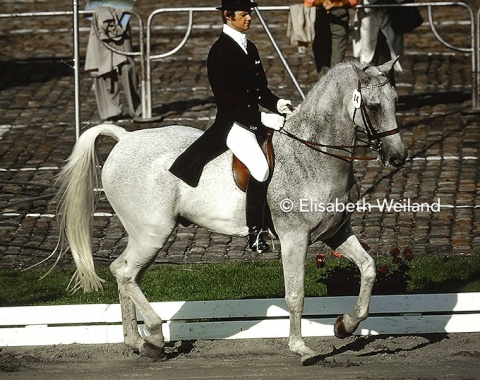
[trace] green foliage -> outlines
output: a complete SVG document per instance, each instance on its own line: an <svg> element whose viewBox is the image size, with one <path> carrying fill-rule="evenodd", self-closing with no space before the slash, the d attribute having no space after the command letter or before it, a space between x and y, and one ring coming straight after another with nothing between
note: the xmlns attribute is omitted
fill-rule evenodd
<svg viewBox="0 0 480 380"><path fill-rule="evenodd" d="M190 265L154 265L146 272L141 286L147 297L151 302L168 301L180 301L261 298L284 298L283 273L281 263L277 261L242 263L238 262ZM100 277L105 279L104 290L96 293L70 292L67 287L74 270L70 268L56 268L45 277L47 269L35 269L24 271L9 269L0 269L0 306L106 303L118 303L116 283L108 268L100 267L96 269ZM408 267L405 273L408 285L407 292L412 293L475 292L480 291L480 253L473 255L444 257L432 256L417 256L407 263ZM351 271L351 277L354 281L358 280L358 269L345 259L332 258L325 261L325 268L317 269L315 262L310 259L306 265L305 290L308 297L327 295L326 285L336 271L341 270ZM394 264L387 258L377 258L377 267L389 266L389 274L398 274L398 264Z"/></svg>
<svg viewBox="0 0 480 380"><path fill-rule="evenodd" d="M0 282L1 286L0 299L0 306L46 305L63 304L106 303L118 303L115 279L110 273L107 268L98 268L97 271L101 277L105 279L104 287L104 291L96 293L71 292L67 288L74 271L72 268L56 268L47 275L48 270L42 269L34 269L23 271L11 269L0 269Z"/></svg>
<svg viewBox="0 0 480 380"><path fill-rule="evenodd" d="M399 255L393 257L376 257L377 277L373 294L429 293L480 292L480 252L472 255L440 256L416 256L407 260ZM319 280L328 286L336 284L343 288L350 282L358 284L360 276L358 268L348 260L343 258L326 260L324 266L320 271ZM342 294L340 288L338 294ZM359 290L355 288L355 293Z"/></svg>
<svg viewBox="0 0 480 380"><path fill-rule="evenodd" d="M183 300L239 299L248 298L283 297L283 284L281 268L279 262L257 262L255 263L233 263L190 265L161 265L155 266L147 272L142 282L142 288L148 298L158 301Z"/></svg>
<svg viewBox="0 0 480 380"><path fill-rule="evenodd" d="M159 265L155 266L147 272L142 282L142 288L149 299L157 301L188 300L186 301L202 300L246 299L251 298L284 298L284 287L282 265L277 261L266 261L264 262L251 262L245 263L239 262L196 265ZM326 294L323 286L315 281L316 270L313 265L307 265L306 294L312 296L321 296Z"/></svg>
<svg viewBox="0 0 480 380"><path fill-rule="evenodd" d="M444 292L457 292L480 291L480 253L473 255L449 256L427 256L419 257L412 261L411 265L409 286L408 290L415 293L424 292L435 292L439 293Z"/></svg>

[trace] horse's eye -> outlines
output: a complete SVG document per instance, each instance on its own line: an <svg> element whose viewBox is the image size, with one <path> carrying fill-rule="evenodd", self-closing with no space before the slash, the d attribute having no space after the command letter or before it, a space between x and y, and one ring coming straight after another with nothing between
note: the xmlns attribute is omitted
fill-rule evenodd
<svg viewBox="0 0 480 380"><path fill-rule="evenodd" d="M377 112L380 111L380 107L381 108L379 104L369 104L368 103L367 108L373 112Z"/></svg>

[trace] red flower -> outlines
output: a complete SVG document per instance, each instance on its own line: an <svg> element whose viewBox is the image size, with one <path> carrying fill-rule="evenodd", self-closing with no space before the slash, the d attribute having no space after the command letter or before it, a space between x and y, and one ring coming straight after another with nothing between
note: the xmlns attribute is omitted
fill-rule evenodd
<svg viewBox="0 0 480 380"><path fill-rule="evenodd" d="M410 248L408 247L406 247L403 253L406 260L409 261L413 260L413 254Z"/></svg>
<svg viewBox="0 0 480 380"><path fill-rule="evenodd" d="M316 258L316 265L319 269L324 267L325 265L325 254L321 253L317 253Z"/></svg>
<svg viewBox="0 0 480 380"><path fill-rule="evenodd" d="M398 247L395 247L390 250L390 255L394 257L396 257L400 255L400 251Z"/></svg>
<svg viewBox="0 0 480 380"><path fill-rule="evenodd" d="M378 273L384 275L384 276L388 274L389 273L389 269L387 265L383 265L378 268Z"/></svg>

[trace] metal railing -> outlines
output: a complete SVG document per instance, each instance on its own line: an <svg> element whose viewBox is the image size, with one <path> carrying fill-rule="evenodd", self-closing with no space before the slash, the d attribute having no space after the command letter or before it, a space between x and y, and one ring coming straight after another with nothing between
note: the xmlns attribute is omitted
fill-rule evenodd
<svg viewBox="0 0 480 380"><path fill-rule="evenodd" d="M475 16L472 10L468 4L461 2L430 2L428 3L417 3L395 4L386 4L378 5L374 4L368 5L359 5L355 7L356 9L365 8L391 8L406 7L427 8L429 25L432 32L438 41L448 48L454 50L471 54L472 95L471 93L472 103L472 108L475 112L480 110L479 93L480 71L479 73L480 61L480 54L479 50L480 46L480 9L476 17L477 21L475 23ZM469 15L470 27L470 47L468 48L457 47L445 41L440 35L436 29L433 17L433 8L440 7L448 7L450 6L457 6L464 7L467 11Z"/></svg>
<svg viewBox="0 0 480 380"><path fill-rule="evenodd" d="M195 12L219 12L215 7L186 7L184 8L164 8L155 10L148 17L146 33L146 47L147 89L147 98L146 102L147 106L147 111L146 118L152 118L151 79L151 62L170 56L178 52L186 43L193 29L193 17ZM188 22L185 33L183 38L177 46L169 51L161 54L152 55L151 48L151 33L153 22L156 16L166 13L172 13L175 12L188 12ZM297 90L304 100L305 96L288 63L270 31L261 14L261 10L278 11L289 11L289 6L272 6L268 7L259 7L254 9L260 22L281 60L284 66L292 80Z"/></svg>
<svg viewBox="0 0 480 380"><path fill-rule="evenodd" d="M477 104L479 103L478 98L479 94L478 94L480 87L480 9L479 9L477 14L476 35L477 36L476 41L477 44L475 50L476 56L477 70L474 75L475 75L474 79L476 84L476 92L477 100L476 107L471 107L475 110L478 110L480 106ZM472 91L473 93L473 88Z"/></svg>
<svg viewBox="0 0 480 380"><path fill-rule="evenodd" d="M14 18L48 17L69 16L73 16L73 58L74 80L74 94L75 132L77 140L80 135L81 130L80 103L80 80L79 27L78 15L92 16L94 11L78 10L77 1L73 0L73 11L43 12L34 12L16 13L0 14L0 19ZM139 38L140 52L126 52L115 49L101 41L107 48L120 54L139 57L140 64L141 98L142 114L146 113L145 103L146 95L145 96L146 80L145 71L144 32L143 21L140 15L133 11L128 11L123 11L134 16L135 16L139 24Z"/></svg>
<svg viewBox="0 0 480 380"><path fill-rule="evenodd" d="M389 8L408 7L427 8L429 26L436 39L447 48L465 53L471 53L472 93L472 107L475 111L480 109L479 100L479 83L480 77L479 70L480 54L479 50L480 42L480 32L475 32L475 24L473 11L468 5L462 2L432 2L428 3L386 4L357 5L354 9L369 8ZM194 12L205 12L218 11L212 7L190 7L186 8L168 8L158 9L152 12L149 16L147 24L146 53L147 81L147 99L145 102L147 105L147 117L151 117L152 107L151 90L151 65L152 61L157 61L177 53L186 43L193 29L193 16ZM168 12L188 12L188 21L185 34L181 42L173 49L165 53L153 55L151 51L151 30L154 19L157 15ZM437 7L447 7L449 6L458 6L463 7L468 11L470 20L470 47L467 48L454 46L443 39L437 29L433 19L433 9ZM262 16L262 11L289 11L290 6L267 6L255 8L257 16L274 47L300 95L305 98L304 94L289 66L284 56L272 35ZM480 24L480 10L476 21ZM480 31L480 27L476 29Z"/></svg>
<svg viewBox="0 0 480 380"><path fill-rule="evenodd" d="M135 16L139 24L139 31L140 48L139 52L132 52L127 54L138 57L140 64L142 112L142 119L149 121L152 117L151 80L151 62L170 56L178 52L185 44L190 36L193 29L193 13L198 12L219 12L213 7L191 7L189 8L165 8L156 10L149 15L146 30L146 39L144 39L144 30L142 18L134 11L125 11ZM427 8L429 25L436 39L446 47L453 50L471 54L472 90L472 107L474 111L480 110L479 98L480 78L479 66L480 58L480 9L476 16L470 7L462 2L432 2L428 3L388 4L378 5L374 4L368 5L358 5L354 9L366 8L416 7L421 8ZM151 49L151 30L154 18L159 14L168 12L188 12L188 23L186 27L186 32L181 42L173 49L165 53L153 55ZM464 7L469 14L470 28L470 47L466 48L453 46L444 40L437 31L433 18L433 8L455 6ZM76 138L80 135L81 122L80 118L79 61L79 30L78 15L92 15L92 11L79 10L77 0L72 0L72 11L52 12L35 12L0 14L0 18L29 17L73 16L73 64L75 79L75 87L74 91L75 101L75 120ZM256 8L256 14L299 93L304 98L303 92L281 51L264 20L262 15L262 11L289 11L289 6L266 6ZM122 54L126 52L118 51L106 45L110 49Z"/></svg>

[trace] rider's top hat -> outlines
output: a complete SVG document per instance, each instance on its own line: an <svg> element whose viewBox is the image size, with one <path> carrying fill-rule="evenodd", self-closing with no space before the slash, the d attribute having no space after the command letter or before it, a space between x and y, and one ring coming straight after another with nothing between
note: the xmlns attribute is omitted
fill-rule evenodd
<svg viewBox="0 0 480 380"><path fill-rule="evenodd" d="M220 7L215 8L219 10L241 11L246 10L244 11L249 11L253 8L258 6L259 5L255 2L251 0L222 0L222 6Z"/></svg>

